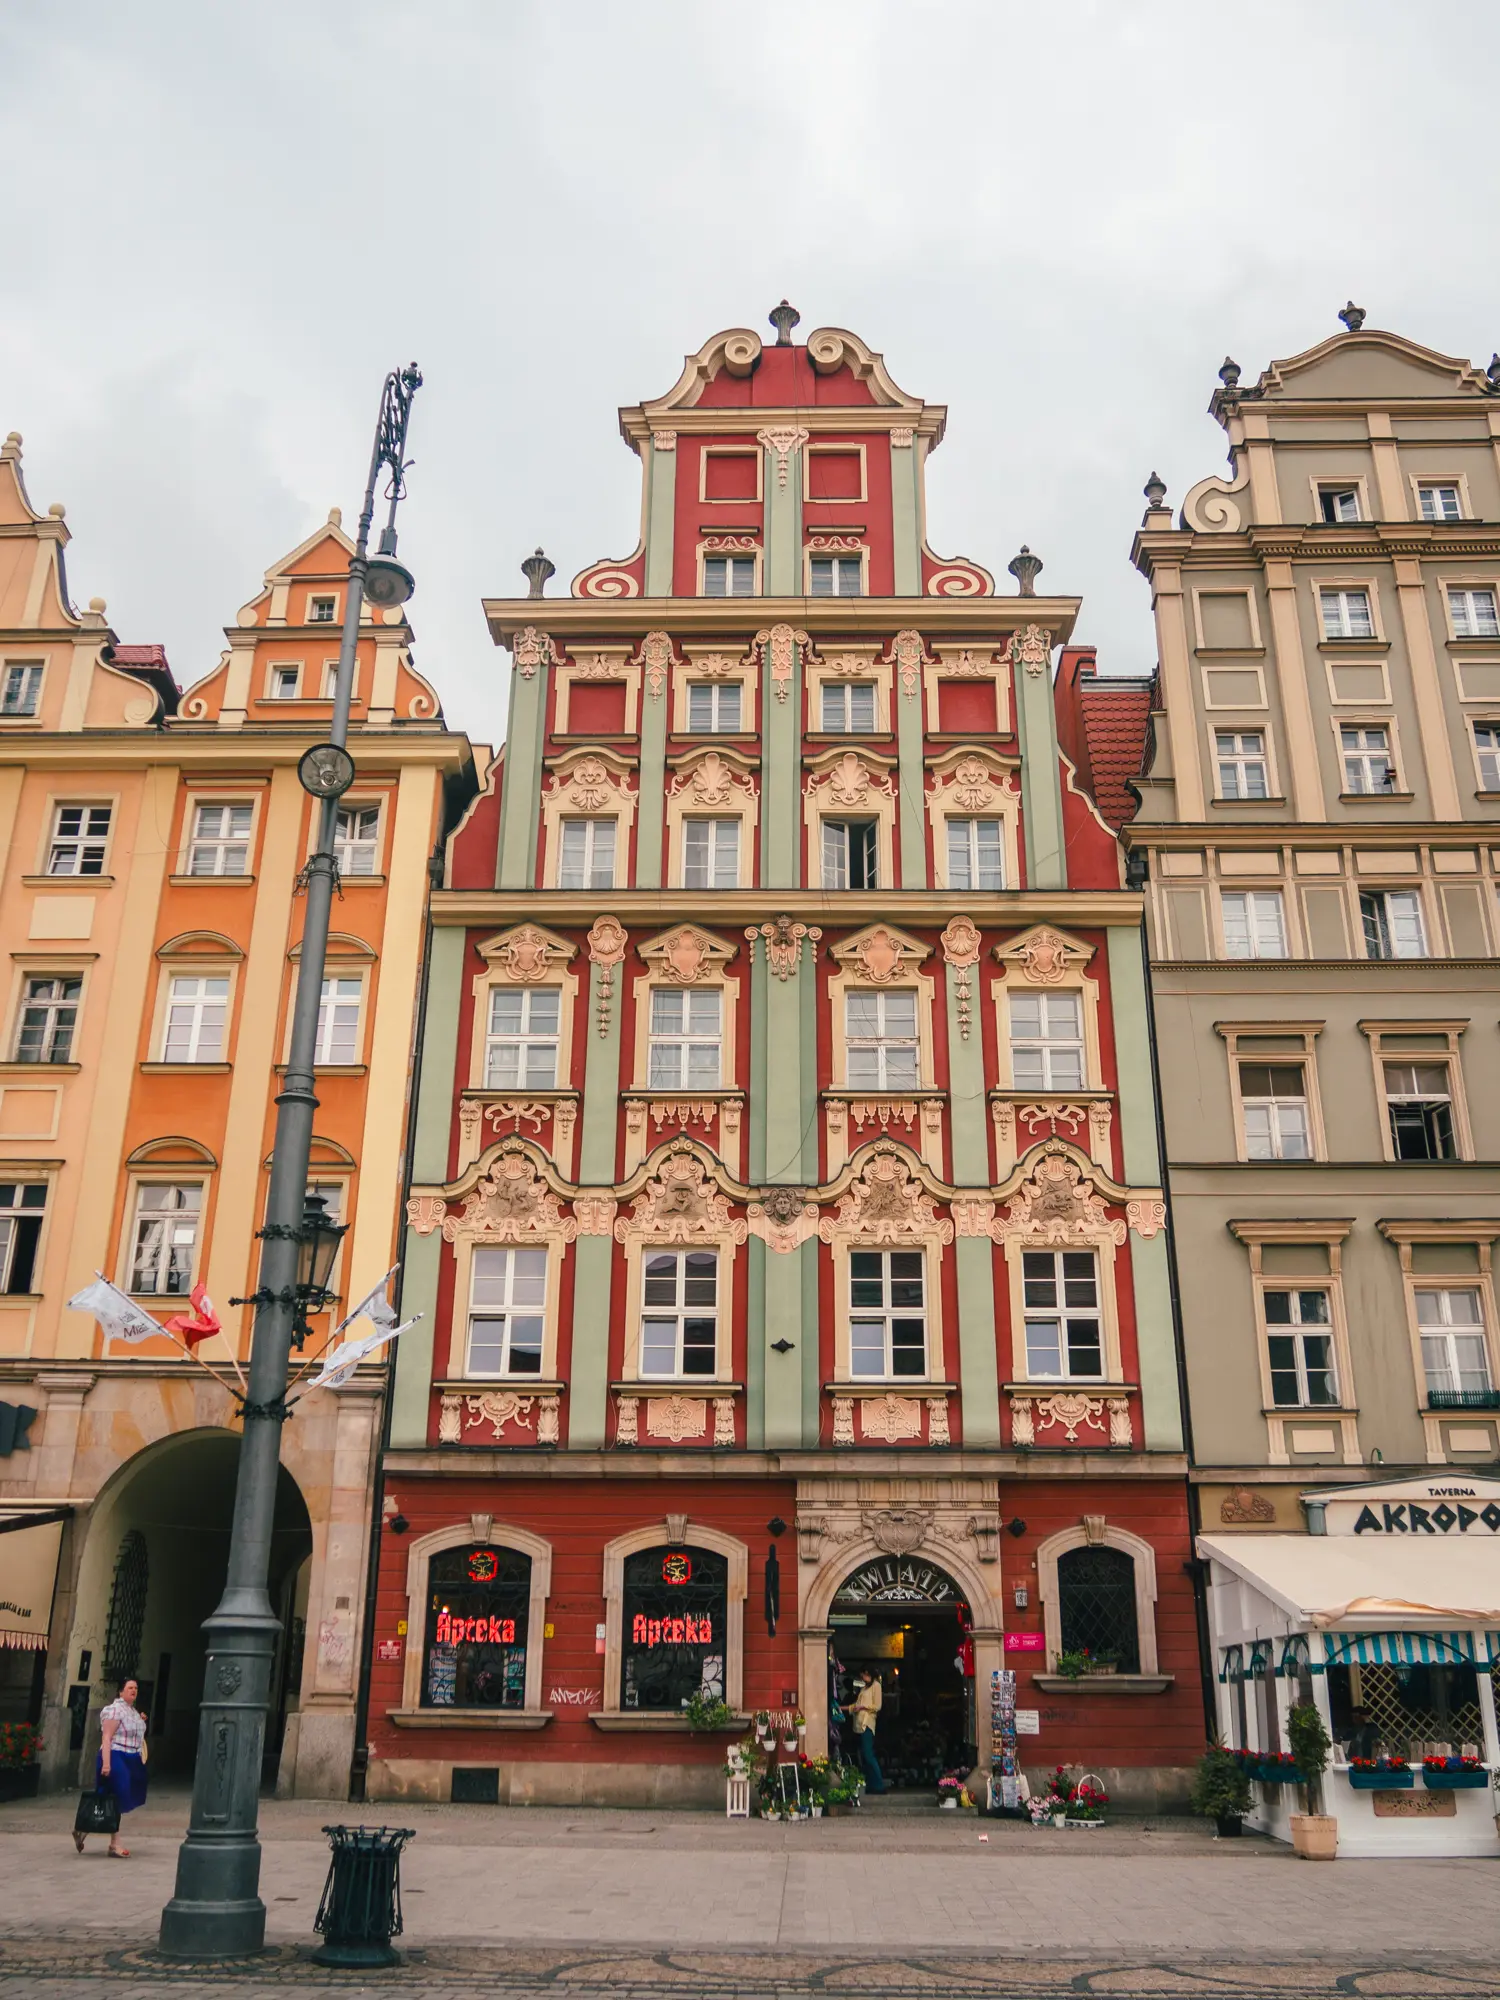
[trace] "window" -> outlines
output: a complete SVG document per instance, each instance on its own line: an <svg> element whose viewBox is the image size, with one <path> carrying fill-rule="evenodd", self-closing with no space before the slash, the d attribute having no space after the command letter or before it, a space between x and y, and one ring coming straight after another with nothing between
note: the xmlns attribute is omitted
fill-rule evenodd
<svg viewBox="0 0 1500 2000"><path fill-rule="evenodd" d="M1479 1290L1473 1288L1417 1288L1414 1293L1428 1400L1433 1406L1475 1404L1491 1396L1492 1386Z"/></svg>
<svg viewBox="0 0 1500 2000"><path fill-rule="evenodd" d="M850 1374L853 1379L922 1378L927 1374L925 1298L925 1258L921 1251L853 1251L850 1256Z"/></svg>
<svg viewBox="0 0 1500 2000"><path fill-rule="evenodd" d="M57 806L46 873L56 876L99 875L103 873L113 809L108 805L76 805Z"/></svg>
<svg viewBox="0 0 1500 2000"><path fill-rule="evenodd" d="M248 870L249 847L253 821L253 806L249 804L201 803L195 807L192 838L188 858L188 873L201 876L244 875Z"/></svg>
<svg viewBox="0 0 1500 2000"><path fill-rule="evenodd" d="M38 1244L45 1211L47 1188L45 1183L0 1183L0 1293L9 1295L30 1294L34 1285Z"/></svg>
<svg viewBox="0 0 1500 2000"><path fill-rule="evenodd" d="M846 1072L850 1089L911 1090L919 1085L919 1052L916 991L908 989L883 992L851 991L845 994Z"/></svg>
<svg viewBox="0 0 1500 2000"><path fill-rule="evenodd" d="M1330 640L1355 638L1368 640L1374 636L1369 594L1366 589L1323 589L1319 592L1325 637Z"/></svg>
<svg viewBox="0 0 1500 2000"><path fill-rule="evenodd" d="M713 1377L716 1369L716 1331L718 1256L713 1250L681 1250L646 1254L643 1267L643 1307L640 1349L640 1373L643 1378Z"/></svg>
<svg viewBox="0 0 1500 2000"><path fill-rule="evenodd" d="M1495 588L1460 588L1448 587L1448 599L1454 636L1458 638L1491 638L1500 636L1500 618L1498 614Z"/></svg>
<svg viewBox="0 0 1500 2000"><path fill-rule="evenodd" d="M161 1054L162 1061L177 1063L217 1063L223 1059L230 979L225 975L204 976L175 976L170 983Z"/></svg>
<svg viewBox="0 0 1500 2000"><path fill-rule="evenodd" d="M1390 792L1395 787L1395 771L1391 754L1389 730L1385 726L1362 725L1344 725L1340 731L1340 736L1345 792L1353 794L1373 794Z"/></svg>
<svg viewBox="0 0 1500 2000"><path fill-rule="evenodd" d="M1266 891L1222 892L1221 899L1226 955L1236 958L1278 958L1286 956L1286 936L1282 894L1279 890Z"/></svg>
<svg viewBox="0 0 1500 2000"><path fill-rule="evenodd" d="M706 889L733 888L739 884L739 819L692 819L683 821L683 885L688 888Z"/></svg>
<svg viewBox="0 0 1500 2000"><path fill-rule="evenodd" d="M631 1554L623 1564L620 1708L678 1712L693 1696L722 1701L726 1691L725 1665L728 1649L728 1557L714 1550L660 1546Z"/></svg>
<svg viewBox="0 0 1500 2000"><path fill-rule="evenodd" d="M948 886L953 889L998 891L1005 887L1004 853L1001 821L992 819L951 818L947 819L947 856Z"/></svg>
<svg viewBox="0 0 1500 2000"><path fill-rule="evenodd" d="M13 1056L17 1063L69 1063L82 990L82 978L59 975L36 975L25 978Z"/></svg>
<svg viewBox="0 0 1500 2000"><path fill-rule="evenodd" d="M369 805L339 805L336 814L334 852L336 865L342 876L363 876L377 873L379 863L381 807L377 804Z"/></svg>
<svg viewBox="0 0 1500 2000"><path fill-rule="evenodd" d="M202 1195L201 1183L184 1184L145 1184L137 1188L131 1259L131 1291L144 1295L186 1295L192 1286Z"/></svg>
<svg viewBox="0 0 1500 2000"><path fill-rule="evenodd" d="M1249 1160L1306 1160L1312 1158L1305 1071L1301 1064L1245 1063L1238 1066L1246 1155Z"/></svg>
<svg viewBox="0 0 1500 2000"><path fill-rule="evenodd" d="M703 567L703 594L708 597L746 597L754 595L755 561L753 556L730 557L722 556L705 556Z"/></svg>
<svg viewBox="0 0 1500 2000"><path fill-rule="evenodd" d="M722 994L719 990L673 988L653 988L651 998L648 1085L654 1089L717 1089L721 1080Z"/></svg>
<svg viewBox="0 0 1500 2000"><path fill-rule="evenodd" d="M1358 488L1329 486L1318 489L1322 521L1333 524L1348 522L1357 522L1360 518Z"/></svg>
<svg viewBox="0 0 1500 2000"><path fill-rule="evenodd" d="M1415 958L1427 955L1419 892L1415 890L1362 892L1359 899L1367 958L1375 959Z"/></svg>
<svg viewBox="0 0 1500 2000"><path fill-rule="evenodd" d="M15 718L35 716L38 710L44 668L42 663L19 662L6 664L0 686L0 716Z"/></svg>
<svg viewBox="0 0 1500 2000"><path fill-rule="evenodd" d="M1135 1561L1127 1551L1107 1546L1082 1546L1065 1551L1057 1559L1057 1586L1061 1652L1087 1651L1099 1663L1113 1662L1121 1674L1141 1671Z"/></svg>
<svg viewBox="0 0 1500 2000"><path fill-rule="evenodd" d="M1487 791L1500 791L1500 723L1477 723L1473 724L1480 784L1481 789Z"/></svg>
<svg viewBox="0 0 1500 2000"><path fill-rule="evenodd" d="M1259 731L1218 731L1215 739L1220 798L1228 799L1266 799L1269 795L1264 733Z"/></svg>
<svg viewBox="0 0 1500 2000"><path fill-rule="evenodd" d="M688 726L690 731L705 733L735 733L741 728L741 685L736 683L699 682L688 685Z"/></svg>
<svg viewBox="0 0 1500 2000"><path fill-rule="evenodd" d="M557 1083L561 992L556 988L543 987L519 989L491 988L484 1077L486 1088L556 1089Z"/></svg>
<svg viewBox="0 0 1500 2000"><path fill-rule="evenodd" d="M336 659L326 661L323 666L322 687L321 691L323 699L331 701L336 699L339 663Z"/></svg>
<svg viewBox="0 0 1500 2000"><path fill-rule="evenodd" d="M421 1698L423 1707L524 1708L532 1558L518 1550L487 1544L442 1551L432 1557L428 1572L428 1600Z"/></svg>
<svg viewBox="0 0 1500 2000"><path fill-rule="evenodd" d="M359 976L343 977L326 977L322 983L318 1017L315 1064L327 1066L354 1065L358 1059L360 1009L363 983Z"/></svg>
<svg viewBox="0 0 1500 2000"><path fill-rule="evenodd" d="M1324 1289L1267 1289L1263 1294L1263 1311L1266 1328L1273 1404L1277 1407L1337 1407L1339 1400L1331 1324L1329 1293Z"/></svg>
<svg viewBox="0 0 1500 2000"><path fill-rule="evenodd" d="M857 555L828 557L816 556L809 559L810 595L815 596L853 596L862 594L862 559Z"/></svg>
<svg viewBox="0 0 1500 2000"><path fill-rule="evenodd" d="M468 1375L540 1375L542 1368L547 1252L539 1248L511 1249L475 1248L472 1263L466 1368Z"/></svg>
<svg viewBox="0 0 1500 2000"><path fill-rule="evenodd" d="M270 668L268 687L268 698L278 700L291 700L298 698L300 685L300 667L296 665L275 665Z"/></svg>
<svg viewBox="0 0 1500 2000"><path fill-rule="evenodd" d="M1037 994L1014 992L1009 1000L1012 1087L1019 1090L1074 1090L1086 1087L1081 996L1075 993Z"/></svg>
<svg viewBox="0 0 1500 2000"><path fill-rule="evenodd" d="M332 594L324 595L310 595L308 602L308 623L331 623L335 621L336 599Z"/></svg>
<svg viewBox="0 0 1500 2000"><path fill-rule="evenodd" d="M878 826L874 820L823 820L822 825L822 886L827 889L867 889L877 887L876 839Z"/></svg>
<svg viewBox="0 0 1500 2000"><path fill-rule="evenodd" d="M1456 485L1437 483L1421 483L1418 487L1420 518L1429 521L1453 521L1462 518L1460 491Z"/></svg>
<svg viewBox="0 0 1500 2000"><path fill-rule="evenodd" d="M872 683L823 684L821 692L820 726L823 731L847 733L870 733L876 729L876 690Z"/></svg>
<svg viewBox="0 0 1500 2000"><path fill-rule="evenodd" d="M615 879L616 820L612 818L601 819L566 819L562 821L558 884L561 889L613 888Z"/></svg>
<svg viewBox="0 0 1500 2000"><path fill-rule="evenodd" d="M1447 1063L1384 1062L1384 1085L1394 1158L1398 1160L1440 1160L1457 1158L1453 1116L1451 1079Z"/></svg>
<svg viewBox="0 0 1500 2000"><path fill-rule="evenodd" d="M1034 1379L1102 1379L1104 1371L1096 1262L1092 1251L1027 1251L1023 1253L1023 1282L1028 1376Z"/></svg>

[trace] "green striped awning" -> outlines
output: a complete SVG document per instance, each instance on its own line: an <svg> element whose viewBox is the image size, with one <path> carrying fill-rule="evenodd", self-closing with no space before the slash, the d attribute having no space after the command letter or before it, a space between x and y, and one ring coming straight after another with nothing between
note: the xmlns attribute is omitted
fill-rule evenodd
<svg viewBox="0 0 1500 2000"><path fill-rule="evenodd" d="M1238 1682L1244 1678L1243 1652L1242 1646L1236 1644L1225 1648L1222 1658L1219 1676L1220 1682Z"/></svg>
<svg viewBox="0 0 1500 2000"><path fill-rule="evenodd" d="M1325 1634L1327 1664L1331 1666L1354 1664L1366 1665L1469 1664L1475 1657L1470 1634L1459 1632L1435 1633L1384 1632L1364 1634Z"/></svg>

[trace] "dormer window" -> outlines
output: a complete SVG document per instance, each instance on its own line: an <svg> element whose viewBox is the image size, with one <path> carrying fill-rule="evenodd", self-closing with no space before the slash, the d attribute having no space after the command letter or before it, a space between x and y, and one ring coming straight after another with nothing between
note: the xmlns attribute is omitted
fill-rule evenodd
<svg viewBox="0 0 1500 2000"><path fill-rule="evenodd" d="M1356 486L1323 486L1319 490L1320 509L1323 522L1331 524L1355 523L1360 519L1359 496Z"/></svg>
<svg viewBox="0 0 1500 2000"><path fill-rule="evenodd" d="M862 559L856 555L839 556L813 556L809 562L810 595L815 596L856 596L862 594Z"/></svg>
<svg viewBox="0 0 1500 2000"><path fill-rule="evenodd" d="M308 623L329 624L335 623L336 599L333 594L308 596Z"/></svg>
<svg viewBox="0 0 1500 2000"><path fill-rule="evenodd" d="M703 594L707 597L747 597L755 594L755 558L751 556L706 556L703 561Z"/></svg>

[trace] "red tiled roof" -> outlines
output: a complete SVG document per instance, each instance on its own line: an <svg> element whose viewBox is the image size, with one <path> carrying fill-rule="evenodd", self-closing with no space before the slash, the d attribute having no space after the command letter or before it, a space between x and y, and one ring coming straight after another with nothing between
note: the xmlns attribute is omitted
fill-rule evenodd
<svg viewBox="0 0 1500 2000"><path fill-rule="evenodd" d="M170 671L164 646L160 644L116 644L113 649L111 657L113 663L122 667L157 667Z"/></svg>
<svg viewBox="0 0 1500 2000"><path fill-rule="evenodd" d="M1079 677L1078 690L1087 760L1086 780L1102 815L1116 829L1132 819L1139 807L1138 799L1126 789L1126 781L1141 775L1155 686L1151 681L1084 674Z"/></svg>

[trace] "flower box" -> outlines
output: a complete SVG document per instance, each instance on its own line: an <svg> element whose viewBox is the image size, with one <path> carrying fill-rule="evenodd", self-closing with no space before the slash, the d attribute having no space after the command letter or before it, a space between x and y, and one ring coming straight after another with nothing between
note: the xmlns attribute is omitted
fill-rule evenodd
<svg viewBox="0 0 1500 2000"><path fill-rule="evenodd" d="M1366 1791L1391 1790L1414 1788L1415 1773L1408 1768L1397 1768L1365 1770L1351 1768L1346 1772L1351 1789Z"/></svg>
<svg viewBox="0 0 1500 2000"><path fill-rule="evenodd" d="M1487 1787L1490 1781L1489 1771L1485 1768L1436 1771L1424 1768L1423 1779L1427 1789L1438 1790L1481 1789Z"/></svg>

